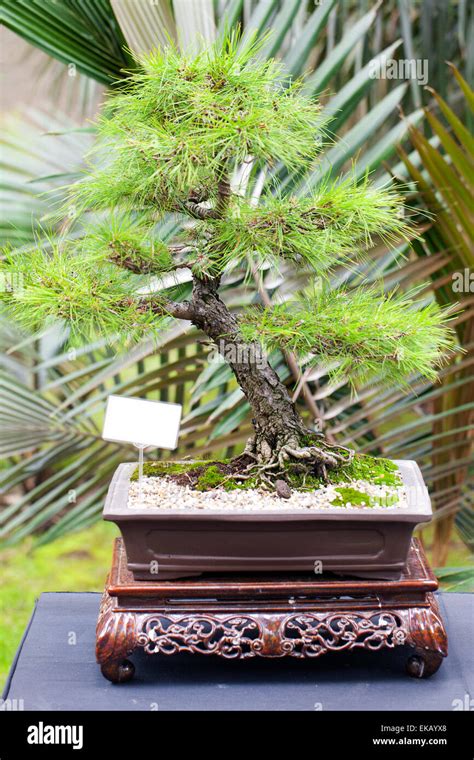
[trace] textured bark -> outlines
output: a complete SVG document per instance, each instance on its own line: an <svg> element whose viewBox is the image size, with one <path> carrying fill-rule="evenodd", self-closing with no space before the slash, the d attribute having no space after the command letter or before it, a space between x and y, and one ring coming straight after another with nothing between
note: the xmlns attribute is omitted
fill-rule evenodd
<svg viewBox="0 0 474 760"><path fill-rule="evenodd" d="M205 279L195 279L192 302L193 315L191 321L211 338L229 363L252 409L254 430L260 446L268 445L269 451L279 448L290 439L299 440L308 432L293 404L285 387L268 362L259 345L246 343L242 339L236 319L219 297L217 290L219 284L217 280ZM245 346L255 361L228 359L238 346Z"/></svg>

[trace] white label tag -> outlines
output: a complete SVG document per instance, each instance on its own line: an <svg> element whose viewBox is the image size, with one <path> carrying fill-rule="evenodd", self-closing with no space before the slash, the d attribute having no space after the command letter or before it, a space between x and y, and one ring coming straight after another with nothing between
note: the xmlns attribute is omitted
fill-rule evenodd
<svg viewBox="0 0 474 760"><path fill-rule="evenodd" d="M157 402L133 398L112 395L108 397L102 436L105 440L117 442L128 442L141 447L152 446L167 449L173 449L177 448L182 408L180 404Z"/></svg>

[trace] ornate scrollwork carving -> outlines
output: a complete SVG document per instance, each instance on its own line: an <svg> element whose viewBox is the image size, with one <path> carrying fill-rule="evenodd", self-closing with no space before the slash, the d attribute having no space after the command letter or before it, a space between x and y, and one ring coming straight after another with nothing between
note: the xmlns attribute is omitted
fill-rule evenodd
<svg viewBox="0 0 474 760"><path fill-rule="evenodd" d="M400 616L392 612L378 612L370 614L354 613L341 613L325 615L311 614L299 614L288 616L282 627L283 647L288 654L295 657L317 657L329 651L340 651L361 648L375 651L385 647L394 647L405 643L407 635Z"/></svg>
<svg viewBox="0 0 474 760"><path fill-rule="evenodd" d="M155 654L159 653L171 655L180 652L187 652L203 654L216 654L229 659L254 657L262 649L262 626L255 618L245 615L217 616L196 613L188 615L162 615L146 616L141 623L137 637L137 644L143 647L148 654Z"/></svg>
<svg viewBox="0 0 474 760"><path fill-rule="evenodd" d="M197 614L181 615L148 615L143 617L137 635L137 645L143 647L148 654L173 654L184 651L203 654L216 654L230 659L260 656L273 656L316 657L326 652L357 648L373 650L405 644L407 636L400 617L392 612L377 612L369 615L345 613L333 614L296 614L288 616L259 616L243 615L233 616Z"/></svg>

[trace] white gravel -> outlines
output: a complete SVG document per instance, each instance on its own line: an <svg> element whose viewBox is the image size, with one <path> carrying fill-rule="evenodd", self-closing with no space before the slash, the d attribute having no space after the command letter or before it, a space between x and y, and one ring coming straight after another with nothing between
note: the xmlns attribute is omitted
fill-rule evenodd
<svg viewBox="0 0 474 760"><path fill-rule="evenodd" d="M294 490L290 498L284 499L275 494L256 489L242 489L229 491L219 488L210 491L200 492L178 484L165 476L161 477L143 477L141 492L137 481L131 482L129 493L128 507L132 509L146 507L159 508L165 510L176 510L197 509L209 512L225 512L234 510L241 512L255 512L300 511L325 508L334 508L333 500L340 498L337 488L348 486L367 494L366 505L352 505L349 501L345 505L346 509L380 508L390 510L408 507L407 495L404 487L377 485L364 481L353 481L349 483L336 485L329 484L313 491L305 492ZM374 504L373 499L384 500L381 504ZM398 499L394 504L390 504L395 495Z"/></svg>

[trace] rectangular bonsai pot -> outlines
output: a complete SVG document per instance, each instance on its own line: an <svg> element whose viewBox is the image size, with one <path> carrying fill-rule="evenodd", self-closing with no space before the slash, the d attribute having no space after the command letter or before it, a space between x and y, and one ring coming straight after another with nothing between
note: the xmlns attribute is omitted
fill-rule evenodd
<svg viewBox="0 0 474 760"><path fill-rule="evenodd" d="M336 507L286 512L283 505L273 512L206 512L197 509L167 510L157 507L127 507L130 477L137 466L133 463L121 464L114 474L104 506L103 518L117 523L123 536L129 569L136 580L165 580L209 573L298 571L315 572L315 562L322 562L322 571L365 578L398 579L404 568L413 531L417 524L429 521L432 515L430 499L419 468L415 462L399 460L397 464L408 495L408 507L377 507L354 509Z"/></svg>

